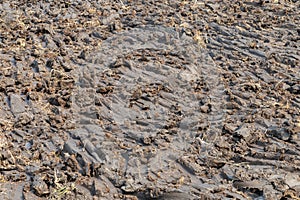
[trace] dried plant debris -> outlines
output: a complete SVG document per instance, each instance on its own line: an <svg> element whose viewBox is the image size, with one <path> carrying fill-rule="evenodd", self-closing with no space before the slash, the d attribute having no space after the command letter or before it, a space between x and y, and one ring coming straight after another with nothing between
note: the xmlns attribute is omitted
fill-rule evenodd
<svg viewBox="0 0 300 200"><path fill-rule="evenodd" d="M0 199L252 199L300 199L299 175L300 113L300 41L300 2L280 0L274 1L156 1L125 0L107 1L1 1L0 6L0 187Z"/></svg>

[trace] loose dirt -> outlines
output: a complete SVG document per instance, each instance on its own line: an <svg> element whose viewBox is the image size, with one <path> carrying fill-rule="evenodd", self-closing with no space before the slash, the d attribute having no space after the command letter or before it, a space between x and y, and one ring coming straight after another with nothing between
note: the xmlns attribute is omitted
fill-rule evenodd
<svg viewBox="0 0 300 200"><path fill-rule="evenodd" d="M300 153L300 67L300 1L131 1L22 1L5 1L0 3L0 129L0 199L300 199L299 157Z"/></svg>

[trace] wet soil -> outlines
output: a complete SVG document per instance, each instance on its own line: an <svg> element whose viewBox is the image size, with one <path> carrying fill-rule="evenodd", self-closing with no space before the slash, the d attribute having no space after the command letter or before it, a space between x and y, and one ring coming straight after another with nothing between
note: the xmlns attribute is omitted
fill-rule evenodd
<svg viewBox="0 0 300 200"><path fill-rule="evenodd" d="M0 149L0 199L300 199L300 193L300 113L300 1L294 1L176 1L124 1L5 1L0 3L0 78Z"/></svg>

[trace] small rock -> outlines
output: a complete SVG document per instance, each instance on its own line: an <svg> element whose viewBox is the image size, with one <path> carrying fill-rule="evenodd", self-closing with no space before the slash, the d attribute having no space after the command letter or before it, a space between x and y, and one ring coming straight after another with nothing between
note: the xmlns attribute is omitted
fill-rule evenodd
<svg viewBox="0 0 300 200"><path fill-rule="evenodd" d="M285 141L289 140L291 135L287 129L285 128L281 128L273 126L271 127L269 127L267 131L267 133L273 135L271 136L277 137L277 138Z"/></svg>
<svg viewBox="0 0 300 200"><path fill-rule="evenodd" d="M26 111L25 102L21 97L20 95L15 94L11 94L9 97L11 110L14 115L25 112Z"/></svg>
<svg viewBox="0 0 300 200"><path fill-rule="evenodd" d="M40 196L45 195L50 193L50 192L47 185L40 176L35 176L34 179L32 186L38 196Z"/></svg>
<svg viewBox="0 0 300 200"><path fill-rule="evenodd" d="M204 105L200 107L200 109L202 113L209 113L211 110L211 106L209 105Z"/></svg>
<svg viewBox="0 0 300 200"><path fill-rule="evenodd" d="M251 132L252 132L254 127L249 124L244 124L242 125L235 130L235 134L239 136L244 138L245 141L249 141L251 138Z"/></svg>

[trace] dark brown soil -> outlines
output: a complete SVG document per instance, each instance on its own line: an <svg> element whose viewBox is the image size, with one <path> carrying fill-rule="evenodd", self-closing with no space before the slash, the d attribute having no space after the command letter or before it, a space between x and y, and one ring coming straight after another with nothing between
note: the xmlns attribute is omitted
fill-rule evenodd
<svg viewBox="0 0 300 200"><path fill-rule="evenodd" d="M5 1L0 3L0 130L0 199L181 199L300 199L300 2L279 0L263 1L184 1L180 0L160 1L133 1L129 0L107 1Z"/></svg>

